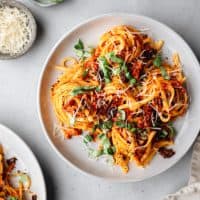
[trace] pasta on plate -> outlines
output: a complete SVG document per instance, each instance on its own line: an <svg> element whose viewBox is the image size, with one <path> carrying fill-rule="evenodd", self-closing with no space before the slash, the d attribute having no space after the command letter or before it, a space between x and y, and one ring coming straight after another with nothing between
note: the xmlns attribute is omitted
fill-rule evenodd
<svg viewBox="0 0 200 200"><path fill-rule="evenodd" d="M149 164L153 157L158 152L165 158L171 157L175 152L167 147L173 144L175 133L172 123L176 118L182 115L187 111L188 105L188 94L185 85L186 79L182 71L179 55L176 52L172 57L173 62L171 64L162 54L163 41L155 41L145 33L130 26L123 25L114 27L109 31L102 35L96 48L85 48L83 43L80 39L74 47L78 58L68 57L64 58L60 64L54 67L63 72L58 78L57 82L52 85L51 92L51 97L52 103L57 119L66 138L83 135L83 141L88 148L89 155L94 158L99 158L104 155L108 155L113 159L113 163L120 166L123 172L127 173L129 169L129 163L133 161L138 166L144 167ZM93 143L97 144L94 149L90 146Z"/></svg>
<svg viewBox="0 0 200 200"><path fill-rule="evenodd" d="M26 173L18 170L16 170L16 166L17 158L13 157L8 159L5 158L3 146L1 144L0 146L0 188L1 186L0 193L0 200L29 200L29 199L33 200L37 200L37 195L30 190L31 184L31 180L30 176Z"/></svg>

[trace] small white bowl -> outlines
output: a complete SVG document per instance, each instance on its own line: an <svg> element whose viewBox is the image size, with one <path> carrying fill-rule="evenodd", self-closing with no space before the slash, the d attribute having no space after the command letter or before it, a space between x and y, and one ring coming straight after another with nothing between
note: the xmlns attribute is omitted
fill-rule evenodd
<svg viewBox="0 0 200 200"><path fill-rule="evenodd" d="M14 0L0 0L0 7L2 6L6 6L15 7L23 11L27 16L29 20L29 22L28 26L30 26L31 30L31 36L29 41L26 45L22 51L17 54L13 55L8 54L4 54L0 53L0 60L11 59L16 58L26 53L30 48L33 44L36 38L37 28L37 26L34 18L32 14L29 10L29 9L25 7L22 3L17 2Z"/></svg>

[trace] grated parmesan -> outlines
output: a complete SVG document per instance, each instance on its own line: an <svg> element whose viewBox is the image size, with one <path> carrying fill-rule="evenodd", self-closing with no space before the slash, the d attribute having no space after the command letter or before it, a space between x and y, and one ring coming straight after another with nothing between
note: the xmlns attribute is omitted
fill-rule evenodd
<svg viewBox="0 0 200 200"><path fill-rule="evenodd" d="M4 6L0 7L0 53L14 55L21 53L23 51L25 46L29 43L31 36L31 29L29 25L29 21L28 17L24 12L17 8L15 7Z"/></svg>

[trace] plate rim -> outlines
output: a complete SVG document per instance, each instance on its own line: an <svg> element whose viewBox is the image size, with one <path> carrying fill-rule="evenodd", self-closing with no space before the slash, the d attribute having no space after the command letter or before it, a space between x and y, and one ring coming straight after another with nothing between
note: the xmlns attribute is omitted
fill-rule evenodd
<svg viewBox="0 0 200 200"><path fill-rule="evenodd" d="M46 58L43 64L43 66L39 76L39 80L37 90L37 111L39 119L43 132L44 133L47 140L50 145L59 157L67 164L81 173L88 176L105 181L116 183L117 183L140 182L161 174L161 173L165 172L175 165L178 161L180 161L189 150L192 146L194 142L198 135L198 133L200 129L200 124L197 133L195 133L196 135L190 145L186 148L184 153L175 160L169 165L167 167L144 178L131 178L121 179L118 177L115 178L99 176L91 172L86 171L74 164L69 160L58 150L56 146L52 141L46 129L43 121L40 101L41 93L41 88L43 76L47 67L49 60L57 48L65 38L77 29L85 25L86 24L104 17L124 16L135 17L139 17L147 20L157 24L168 29L170 31L177 37L178 37L183 44L187 47L188 51L194 62L198 67L199 75L200 73L200 64L194 52L189 45L183 38L180 34L175 31L169 26L164 23L163 23L156 19L143 15L128 12L109 12L111 13L106 13L102 14L92 17L86 19L75 25L67 31L64 32L51 49Z"/></svg>
<svg viewBox="0 0 200 200"><path fill-rule="evenodd" d="M47 191L46 184L43 172L41 167L37 158L30 147L29 146L16 132L4 125L0 123L0 129L4 129L6 133L7 132L8 132L12 135L13 135L14 138L17 138L21 142L28 152L29 156L30 154L33 160L37 166L37 167L42 179L42 184L41 182L43 189L44 187L44 200L47 200ZM23 160L23 161L25 164L27 163ZM29 172L29 169L28 170Z"/></svg>

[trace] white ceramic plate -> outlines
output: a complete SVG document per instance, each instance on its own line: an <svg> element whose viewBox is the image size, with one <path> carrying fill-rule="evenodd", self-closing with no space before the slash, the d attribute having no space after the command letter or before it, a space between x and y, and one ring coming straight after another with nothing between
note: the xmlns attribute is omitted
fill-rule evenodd
<svg viewBox="0 0 200 200"><path fill-rule="evenodd" d="M25 172L29 174L31 178L31 191L37 194L37 199L40 200L46 200L46 189L43 175L40 167L38 162L36 158L30 149L20 137L12 131L4 126L0 124L0 143L3 147L6 159L7 158L15 157L17 158L16 169Z"/></svg>
<svg viewBox="0 0 200 200"><path fill-rule="evenodd" d="M73 166L85 173L113 181L136 181L143 180L158 174L166 170L177 162L188 150L194 141L198 133L200 126L200 105L199 107L200 97L199 89L200 81L200 71L199 64L193 52L183 39L176 33L168 27L161 23L147 17L129 14L109 14L100 16L89 20L77 26L67 33L59 40L50 53L44 65L39 84L38 95L38 108L40 120L48 140L54 149L62 158ZM73 48L74 45L79 38L83 40L85 45L92 45L96 46L100 36L114 26L123 24L132 25L140 29L149 29L148 33L155 39L163 39L165 42L164 52L166 55L170 55L174 52L179 52L183 66L184 71L187 77L187 85L191 99L191 104L189 110L186 115L178 120L175 125L178 132L173 149L177 152L171 159L163 159L157 154L149 166L144 169L138 168L132 164L130 166L130 170L128 174L123 174L119 168L120 167L110 167L104 164L88 159L87 153L84 149L82 138L78 137L68 140L64 140L54 135L54 129L56 122L55 116L52 110L50 99L50 90L52 83L54 83L58 74L57 73L53 66L58 63L59 63L62 58L68 55L74 55Z"/></svg>

